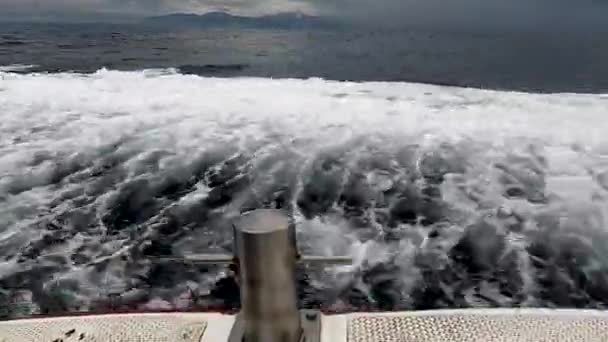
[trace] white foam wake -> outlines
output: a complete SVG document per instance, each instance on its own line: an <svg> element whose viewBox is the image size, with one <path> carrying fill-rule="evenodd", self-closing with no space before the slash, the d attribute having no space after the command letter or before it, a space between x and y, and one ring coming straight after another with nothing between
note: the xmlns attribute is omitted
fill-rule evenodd
<svg viewBox="0 0 608 342"><path fill-rule="evenodd" d="M63 261L53 268L57 279L72 278L92 286L103 286L87 267L113 257L136 243L130 239L99 243L119 223L105 217L129 186L144 188L186 175L203 153L222 153L218 160L238 165L236 174L258 170L249 188L263 192L274 186L279 169L291 169L298 183L285 183L295 193L290 197L306 247L321 253L362 253L358 269L391 261L400 266L399 290L403 297L413 296L412 291L422 276L417 260L422 255L433 269L446 268L448 251L473 231L480 240L469 253L482 260L493 253L495 233L485 240L479 222L492 211L502 230L512 219L537 224L545 212L574 213L555 224L571 233L591 229L602 236L606 222L608 178L608 96L575 94L532 94L401 83L351 83L313 79L305 80L244 78L224 79L180 75L168 70L125 72L101 70L94 74L9 74L0 69L0 245L7 261L0 266L0 280L34 264L28 261L18 262L17 256L54 229L40 225L41 217L55 219L60 213L71 212L69 228L79 231L50 248L38 246L44 253L27 254L33 261L50 255L75 253L97 243L104 246L86 252L87 262ZM389 199L391 191L430 181L435 173L440 175L441 218L429 223L432 228L454 226L439 243L427 237L429 224L420 223L420 218L433 213L418 214L416 223L400 217L399 199ZM195 189L175 200L159 201L157 192L135 198L138 211L148 213L128 224L152 226L172 207L208 198L213 181L194 179ZM526 232L540 229L522 223L516 232L500 231L509 246L500 253L518 255L514 262L524 275L531 269ZM225 219L237 214L254 194L231 196L221 209ZM358 210L366 213L353 215L346 198L362 182L369 193ZM218 241L197 246L195 234L176 240L175 246L218 249ZM111 279L120 287L128 287L125 264L118 264ZM378 241L388 225L400 231L397 243ZM522 290L532 296L539 281L522 276ZM314 198L335 186L337 195L326 193L329 205L325 208ZM495 285L486 284L487 296L503 301ZM323 190L311 190L309 183L320 176ZM358 224L371 228L372 237L359 234ZM98 175L117 166L122 168L112 176ZM365 217L364 223L354 224L349 215ZM305 194L312 191L314 205L306 204ZM389 221L381 219L383 206L388 208ZM603 247L588 247L595 253L603 253ZM353 180L357 171L363 174L363 181ZM604 270L589 260L586 267ZM414 160L410 166L399 157ZM272 158L273 168L263 164ZM79 209L79 219L71 214ZM238 161L245 154L248 162ZM92 225L100 230L87 231Z"/></svg>

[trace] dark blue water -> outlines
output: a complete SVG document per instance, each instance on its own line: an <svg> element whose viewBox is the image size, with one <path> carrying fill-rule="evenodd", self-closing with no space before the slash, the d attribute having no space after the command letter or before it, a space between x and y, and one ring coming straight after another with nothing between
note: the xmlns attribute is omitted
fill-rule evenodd
<svg viewBox="0 0 608 342"><path fill-rule="evenodd" d="M318 77L340 80L371 81L406 81L486 88L543 92L607 92L608 86L608 47L605 43L605 36L599 33L565 33L447 32L423 30L371 31L356 30L350 31L195 30L191 31L152 30L130 25L72 24L0 24L0 65L23 64L38 66L32 71L56 72L61 71L92 72L102 68L125 70L176 67L182 72L201 75L228 76L294 77L299 78Z"/></svg>

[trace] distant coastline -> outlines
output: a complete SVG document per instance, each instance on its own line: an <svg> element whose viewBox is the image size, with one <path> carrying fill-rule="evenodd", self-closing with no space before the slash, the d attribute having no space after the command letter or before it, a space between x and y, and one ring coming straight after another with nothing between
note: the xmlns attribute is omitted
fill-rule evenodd
<svg viewBox="0 0 608 342"><path fill-rule="evenodd" d="M147 17L139 23L148 26L172 28L178 27L183 28L227 28L286 29L334 28L339 26L338 22L330 18L324 17L312 16L296 12L282 13L257 17L238 16L223 12L212 12L201 15L182 13L176 13L167 15Z"/></svg>

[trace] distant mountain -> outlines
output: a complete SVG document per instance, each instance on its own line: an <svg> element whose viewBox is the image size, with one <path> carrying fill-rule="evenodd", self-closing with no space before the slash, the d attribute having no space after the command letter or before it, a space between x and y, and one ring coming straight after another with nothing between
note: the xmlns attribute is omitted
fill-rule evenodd
<svg viewBox="0 0 608 342"><path fill-rule="evenodd" d="M284 13L255 17L238 16L223 12L212 12L202 15L179 13L167 15L150 17L144 19L142 24L155 27L178 28L227 28L292 29L327 28L336 26L338 24L327 18L307 15L300 13Z"/></svg>

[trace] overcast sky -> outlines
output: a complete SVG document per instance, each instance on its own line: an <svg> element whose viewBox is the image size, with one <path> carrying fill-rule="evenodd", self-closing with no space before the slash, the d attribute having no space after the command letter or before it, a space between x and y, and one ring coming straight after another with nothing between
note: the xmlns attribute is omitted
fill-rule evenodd
<svg viewBox="0 0 608 342"><path fill-rule="evenodd" d="M152 15L179 12L201 13L221 10L244 15L257 15L289 11L300 11L311 14L335 16L353 21L399 25L404 24L446 26L458 25L463 26L487 26L522 27L567 28L608 26L608 0L0 0L0 13L11 15L44 17L49 15L70 18L87 17L98 14L115 15Z"/></svg>

